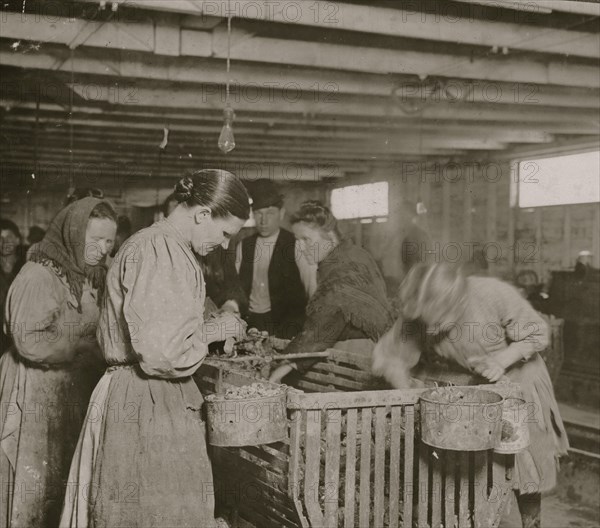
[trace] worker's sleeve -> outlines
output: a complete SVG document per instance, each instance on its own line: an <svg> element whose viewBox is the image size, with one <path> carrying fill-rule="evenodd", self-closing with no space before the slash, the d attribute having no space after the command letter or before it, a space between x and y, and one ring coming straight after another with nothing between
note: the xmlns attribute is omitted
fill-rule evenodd
<svg viewBox="0 0 600 528"><path fill-rule="evenodd" d="M316 310L306 319L302 330L292 341L285 350L285 354L300 353L320 352L333 347L338 341L347 325L341 309L331 309L320 311ZM297 369L301 374L307 371L321 359L316 359L296 360Z"/></svg>
<svg viewBox="0 0 600 528"><path fill-rule="evenodd" d="M23 358L34 363L51 365L70 362L74 359L84 327L83 318L76 310L67 310L68 299L60 281L47 266L29 263L16 277L9 291L6 306L6 323L7 331L12 337L19 355Z"/></svg>
<svg viewBox="0 0 600 528"><path fill-rule="evenodd" d="M548 326L542 317L531 305L527 300L522 297L514 287L498 280L497 294L493 297L499 313L501 324L505 331L509 348L516 350L525 361L537 352L541 352L549 346L550 339Z"/></svg>
<svg viewBox="0 0 600 528"><path fill-rule="evenodd" d="M125 293L123 307L123 312L127 325L137 329L136 339L131 342L142 369L148 375L163 378L178 378L192 375L208 353L208 341L204 331L203 314L197 310L198 305L191 282L194 278L188 261L182 257L175 244L171 248L168 239L157 238L147 242L144 250L139 251L137 260L125 263L122 273L122 286Z"/></svg>
<svg viewBox="0 0 600 528"><path fill-rule="evenodd" d="M373 354L372 370L374 374L384 377L395 389L412 388L411 371L418 363L421 355L419 342L413 329L413 323L403 321L400 317L389 331L385 333L376 345Z"/></svg>

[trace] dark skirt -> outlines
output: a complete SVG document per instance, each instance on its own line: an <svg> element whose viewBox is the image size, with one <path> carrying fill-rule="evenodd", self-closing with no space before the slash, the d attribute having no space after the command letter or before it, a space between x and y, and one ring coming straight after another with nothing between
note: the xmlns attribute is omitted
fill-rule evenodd
<svg viewBox="0 0 600 528"><path fill-rule="evenodd" d="M101 374L98 364L84 353L68 366L49 369L27 364L18 357L13 348L0 357L0 477L2 485L0 496L0 528L57 527L63 502L69 468L93 388Z"/></svg>

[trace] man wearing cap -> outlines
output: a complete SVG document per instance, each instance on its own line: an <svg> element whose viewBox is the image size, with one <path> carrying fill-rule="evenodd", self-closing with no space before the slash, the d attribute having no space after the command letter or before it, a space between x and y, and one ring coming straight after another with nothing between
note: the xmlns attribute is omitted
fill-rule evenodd
<svg viewBox="0 0 600 528"><path fill-rule="evenodd" d="M252 201L252 207L257 233L242 240L237 248L238 254L237 265L241 282L249 300L248 325L281 338L291 339L301 330L306 306L306 294L296 259L295 242L294 234L280 227L285 213L283 206L283 197L273 182L266 179L256 180L249 190Z"/></svg>

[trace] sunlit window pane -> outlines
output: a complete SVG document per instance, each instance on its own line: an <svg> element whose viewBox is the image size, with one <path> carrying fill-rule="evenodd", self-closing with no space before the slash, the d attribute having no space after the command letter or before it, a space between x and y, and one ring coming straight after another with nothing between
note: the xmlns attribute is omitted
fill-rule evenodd
<svg viewBox="0 0 600 528"><path fill-rule="evenodd" d="M519 206L524 208L531 207L572 204L600 202L600 152L586 153L541 159L522 161L519 165Z"/></svg>
<svg viewBox="0 0 600 528"><path fill-rule="evenodd" d="M377 183L349 186L332 190L331 198L331 205L334 216L339 219L367 218L388 216L388 182L379 182Z"/></svg>

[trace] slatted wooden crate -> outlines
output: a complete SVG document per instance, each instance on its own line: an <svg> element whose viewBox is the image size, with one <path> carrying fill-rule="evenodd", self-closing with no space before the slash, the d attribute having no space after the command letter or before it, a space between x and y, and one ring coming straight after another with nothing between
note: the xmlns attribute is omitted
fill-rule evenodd
<svg viewBox="0 0 600 528"><path fill-rule="evenodd" d="M373 390L384 388L388 388L381 378L374 376L371 372L371 356L364 354L342 350L329 349L330 355L327 360L318 362L295 383L295 387L306 392L358 391Z"/></svg>
<svg viewBox="0 0 600 528"><path fill-rule="evenodd" d="M320 368L325 378L311 377L305 390L318 389L314 393L291 392L288 400L290 435L288 441L257 447L229 448L211 447L215 476L216 501L219 508L228 513L236 526L317 528L326 527L445 527L474 528L498 526L501 511L512 486L511 480L514 457L487 453L457 453L434 450L420 443L418 397L423 389L403 391L350 391L344 378L348 373L340 368L356 369L367 364L337 350L328 362L340 377L333 380L324 364ZM203 391L212 392L257 381L245 374L229 372L212 365L203 365L195 378ZM363 371L371 379L365 381L366 385L378 382Z"/></svg>
<svg viewBox="0 0 600 528"><path fill-rule="evenodd" d="M310 394L290 394L289 405L291 412L289 492L295 503L303 527L447 527L490 527L498 525L503 507L512 487L511 476L514 457L494 454L490 452L462 453L432 449L420 442L418 398L423 389L402 391L370 391L350 393Z"/></svg>

